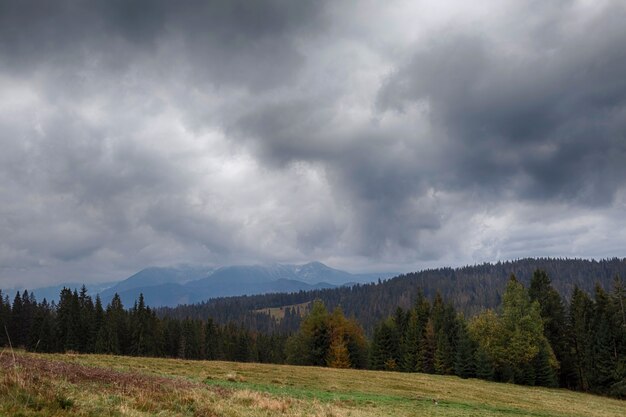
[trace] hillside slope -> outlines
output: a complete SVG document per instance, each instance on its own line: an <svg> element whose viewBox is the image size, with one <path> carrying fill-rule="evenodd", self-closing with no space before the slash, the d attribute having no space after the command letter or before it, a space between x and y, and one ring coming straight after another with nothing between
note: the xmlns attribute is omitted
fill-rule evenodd
<svg viewBox="0 0 626 417"><path fill-rule="evenodd" d="M611 417L626 415L626 402L571 391L528 387L430 375L223 362L208 362L92 355L51 355L18 353L15 361L7 351L0 358L0 415L43 416L86 416L95 415L122 416L332 416L336 417L397 416L486 416L490 417L525 416Z"/></svg>

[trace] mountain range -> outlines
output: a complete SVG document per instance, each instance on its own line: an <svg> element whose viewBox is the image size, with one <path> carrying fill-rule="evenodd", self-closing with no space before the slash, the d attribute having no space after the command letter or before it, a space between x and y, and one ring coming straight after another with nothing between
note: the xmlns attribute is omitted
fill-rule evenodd
<svg viewBox="0 0 626 417"><path fill-rule="evenodd" d="M104 283L96 285L90 284L88 288L91 295L99 294L104 305L108 304L115 293L119 294L125 306L131 306L141 293L143 294L147 304L151 306L172 306L199 302L218 297L304 291L331 288L360 283L365 283L387 278L396 275L395 273L371 273L355 274L332 268L320 262L312 262L302 265L282 264L260 265L237 265L218 267L200 266L148 267L121 281ZM33 289L37 299L58 300L59 292L63 287L80 288L83 283L65 283L49 287Z"/></svg>
<svg viewBox="0 0 626 417"><path fill-rule="evenodd" d="M616 277L626 278L626 258L615 258L599 260L540 258L526 258L517 260L466 266L458 268L443 267L399 275L392 278L360 285L317 289L305 292L273 294L263 294L241 297L214 298L206 302L172 308L164 307L156 310L161 317L205 319L210 317L219 323L243 323L250 328L267 333L278 332L287 334L296 331L300 323L298 314L287 320L276 320L269 314L261 313L269 309L288 308L309 303L314 300L321 300L330 311L340 306L346 317L355 317L369 335L373 334L374 326L382 320L395 313L398 307L410 309L420 293L432 301L438 293L447 302L452 303L457 311L469 318L487 309L499 309L509 277L513 274L527 289L535 271L539 269L546 272L565 303L570 301L574 288L578 288L594 297L597 285L610 293L616 284Z"/></svg>

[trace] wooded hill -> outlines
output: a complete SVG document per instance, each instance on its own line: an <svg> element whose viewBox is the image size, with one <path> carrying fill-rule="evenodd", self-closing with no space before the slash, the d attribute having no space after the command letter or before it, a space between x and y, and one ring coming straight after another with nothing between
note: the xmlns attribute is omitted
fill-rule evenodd
<svg viewBox="0 0 626 417"><path fill-rule="evenodd" d="M219 323L238 322L248 328L264 332L290 333L298 329L301 319L297 312L287 310L283 319L278 321L266 314L260 314L254 310L272 307L290 306L320 299L331 311L340 305L346 316L356 318L368 335L372 334L375 324L394 313L397 307L407 309L413 306L420 290L430 300L438 293L468 318L488 308L497 308L501 303L502 295L509 277L513 273L523 285L528 286L534 270L541 269L549 275L553 285L564 300L569 300L575 286L592 295L596 282L608 291L615 276L626 277L626 259L613 258L599 261L578 259L527 258L519 260L454 268L441 268L406 274L375 283L314 291L220 298L213 299L197 304L157 309L157 314L162 317L203 319L210 316Z"/></svg>

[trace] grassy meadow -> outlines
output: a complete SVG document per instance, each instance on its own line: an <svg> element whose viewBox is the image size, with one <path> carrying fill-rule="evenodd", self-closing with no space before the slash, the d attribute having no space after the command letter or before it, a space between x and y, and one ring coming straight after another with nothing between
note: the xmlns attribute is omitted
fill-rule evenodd
<svg viewBox="0 0 626 417"><path fill-rule="evenodd" d="M528 387L447 376L260 364L128 357L100 355L12 353L6 350L0 354L0 416L286 416L354 417L377 416L568 416L593 417L626 415L626 402L607 398L564 390Z"/></svg>
<svg viewBox="0 0 626 417"><path fill-rule="evenodd" d="M280 320L284 319L286 310L290 308L294 308L298 312L300 317L304 317L308 312L309 307L311 304L310 300L309 302L304 302L304 303L288 305L279 307L270 307L254 310L255 313L262 314L266 314L270 316L276 320Z"/></svg>

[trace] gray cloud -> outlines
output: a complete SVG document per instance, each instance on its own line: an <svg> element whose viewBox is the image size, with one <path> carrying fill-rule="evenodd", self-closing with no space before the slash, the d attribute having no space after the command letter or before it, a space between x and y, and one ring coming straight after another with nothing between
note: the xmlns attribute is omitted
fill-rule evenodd
<svg viewBox="0 0 626 417"><path fill-rule="evenodd" d="M626 122L626 83L621 75L626 71L626 55L622 46L626 40L626 31L621 23L626 16L626 8L617 4L573 29L569 26L571 15L560 9L561 20L550 19L547 23L555 28L548 43L543 37L533 38L530 45L515 51L509 43L502 45L495 39L473 33L440 33L436 40L423 44L388 78L378 97L378 108L400 111L410 103L426 103L433 123L447 135L445 154L451 159L451 169L441 180L444 187L479 187L492 192L505 190L519 197L542 200L554 198L594 205L609 203L626 179L626 145L623 128ZM547 32L541 27L534 30L543 33Z"/></svg>
<svg viewBox="0 0 626 417"><path fill-rule="evenodd" d="M428 266L453 265L524 256L623 256L626 229L622 215L626 202L626 65L624 20L626 9L617 1L594 5L569 0L529 6L526 2L494 2L485 9L459 2L435 6L428 2L400 3L385 7L369 2L213 1L66 1L62 2L0 1L0 287L43 284L68 280L98 281L121 278L149 264L200 263L300 262L317 259L351 270L410 270Z"/></svg>

